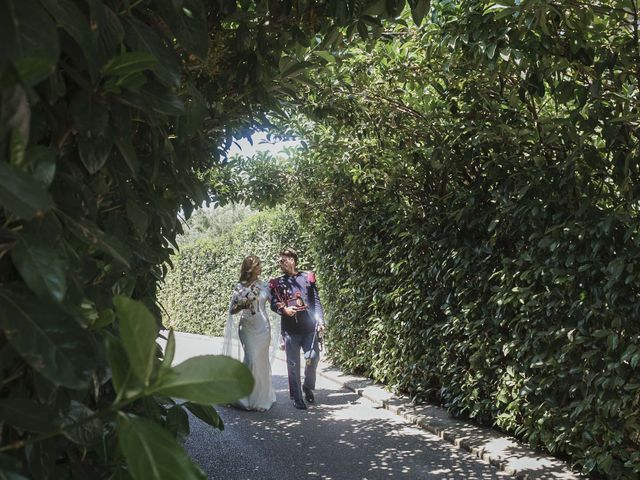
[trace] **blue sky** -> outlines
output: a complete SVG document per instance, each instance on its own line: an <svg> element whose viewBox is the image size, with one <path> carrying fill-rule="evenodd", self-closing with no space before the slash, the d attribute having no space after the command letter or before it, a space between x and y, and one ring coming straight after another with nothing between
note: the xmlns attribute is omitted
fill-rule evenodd
<svg viewBox="0 0 640 480"><path fill-rule="evenodd" d="M252 135L253 145L251 145L247 139L243 138L235 141L239 144L239 148L234 142L229 150L228 155L230 157L237 154L246 157L250 157L260 151L268 151L273 154L277 154L287 147L295 147L300 145L300 141L296 140L290 141L276 141L272 143L267 140L267 132L257 132Z"/></svg>

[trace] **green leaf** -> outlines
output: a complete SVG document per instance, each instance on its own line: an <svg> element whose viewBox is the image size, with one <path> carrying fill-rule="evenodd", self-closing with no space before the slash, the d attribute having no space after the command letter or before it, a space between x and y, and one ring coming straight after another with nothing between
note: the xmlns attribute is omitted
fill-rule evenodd
<svg viewBox="0 0 640 480"><path fill-rule="evenodd" d="M430 0L418 0L416 1L410 2L411 8L411 12L412 18L416 25L420 26L425 16L429 12L430 6Z"/></svg>
<svg viewBox="0 0 640 480"><path fill-rule="evenodd" d="M0 418L3 422L23 431L42 433L51 431L56 429L56 412L50 407L36 402L27 398L9 398L5 399L0 399Z"/></svg>
<svg viewBox="0 0 640 480"><path fill-rule="evenodd" d="M15 129L11 132L10 141L10 164L17 169L24 170L25 156L25 142L19 130Z"/></svg>
<svg viewBox="0 0 640 480"><path fill-rule="evenodd" d="M202 60L206 60L208 55L208 47L209 43L208 34L207 20L203 2L200 0L185 0L180 9L180 13L171 25L173 31L179 44L186 50L195 54Z"/></svg>
<svg viewBox="0 0 640 480"><path fill-rule="evenodd" d="M136 175L139 167L138 159L132 142L130 136L125 138L116 138L115 142L122 156L126 162L129 168L134 176Z"/></svg>
<svg viewBox="0 0 640 480"><path fill-rule="evenodd" d="M51 184L55 176L56 169L57 153L51 148L39 145L29 147L26 152L26 156L27 162L32 170L32 175L43 187L48 188Z"/></svg>
<svg viewBox="0 0 640 480"><path fill-rule="evenodd" d="M37 215L41 215L46 211L54 207L53 200L47 191L43 189L41 185L31 177L25 173L16 169L5 162L0 161L0 205L2 206L19 218L30 218Z"/></svg>
<svg viewBox="0 0 640 480"><path fill-rule="evenodd" d="M130 252L118 239L105 233L94 224L82 220L78 221L65 214L63 217L65 224L76 237L91 246L98 248L112 257L126 267L130 269L129 262Z"/></svg>
<svg viewBox="0 0 640 480"><path fill-rule="evenodd" d="M191 358L176 366L170 371L164 374L153 387L153 392L162 395L180 398L197 403L208 405L226 403L234 401L250 394L253 388L254 380L248 368L240 362L229 357L213 355L206 355Z"/></svg>
<svg viewBox="0 0 640 480"><path fill-rule="evenodd" d="M94 363L91 359L95 353L93 338L70 317L54 303L0 287L0 327L4 330L8 340L30 366L56 384L72 388L83 388L87 386L90 376L89 371Z"/></svg>
<svg viewBox="0 0 640 480"><path fill-rule="evenodd" d="M313 65L312 63L307 61L300 62L297 60L292 58L287 61L283 62L280 67L281 77L284 78L288 78L293 77L300 74L309 67Z"/></svg>
<svg viewBox="0 0 640 480"><path fill-rule="evenodd" d="M117 419L117 431L119 447L126 460L129 471L133 478L137 480L203 480L207 477L191 461L177 441L165 430L153 422L119 412Z"/></svg>
<svg viewBox="0 0 640 480"><path fill-rule="evenodd" d="M111 59L103 68L103 75L109 75L123 77L147 70L150 70L157 66L158 62L154 56L147 52L126 52Z"/></svg>
<svg viewBox="0 0 640 480"><path fill-rule="evenodd" d="M149 224L149 217L143 208L136 202L131 199L127 199L126 208L127 216L132 225L139 235L143 235L147 231Z"/></svg>
<svg viewBox="0 0 640 480"><path fill-rule="evenodd" d="M155 318L143 303L123 296L114 297L114 303L119 321L122 343L129 359L130 364L137 378L147 385L153 369L153 363L155 355L155 341L158 329Z"/></svg>
<svg viewBox="0 0 640 480"><path fill-rule="evenodd" d="M91 59L92 43L92 35L89 21L75 3L71 0L40 0L60 27L68 33L77 43L80 47L87 61Z"/></svg>
<svg viewBox="0 0 640 480"><path fill-rule="evenodd" d="M31 449L27 451L28 463L28 468L31 478L35 478L45 480L57 480L55 472L57 455L56 450L56 439L49 439L44 441L36 442Z"/></svg>
<svg viewBox="0 0 640 480"><path fill-rule="evenodd" d="M65 429L64 435L76 444L87 447L95 444L101 440L104 428L101 420L95 416L95 412L90 409L84 404L77 401L72 401L68 413L65 415L63 425Z"/></svg>
<svg viewBox="0 0 640 480"><path fill-rule="evenodd" d="M38 0L6 0L0 4L0 17L4 17L1 26L4 31L2 37L7 43L3 42L1 60L12 59L20 76L25 83L33 85L47 77L52 72L60 53L60 48L55 24Z"/></svg>
<svg viewBox="0 0 640 480"><path fill-rule="evenodd" d="M182 440L190 433L189 419L188 415L181 405L176 405L167 410L166 423L166 428L178 439Z"/></svg>
<svg viewBox="0 0 640 480"><path fill-rule="evenodd" d="M216 411L212 406L207 405L195 404L187 401L184 405L190 412L203 421L208 424L212 426L221 430L224 430L224 424L222 420Z"/></svg>
<svg viewBox="0 0 640 480"><path fill-rule="evenodd" d="M166 368L170 368L172 364L175 354L176 343L175 340L175 335L173 329L174 328L170 328L168 334L166 346L164 351L164 355L163 359L162 366Z"/></svg>
<svg viewBox="0 0 640 480"><path fill-rule="evenodd" d="M158 65L154 68L154 72L159 79L167 85L175 88L179 87L181 79L179 62L174 51L167 44L153 29L135 18L131 17L124 18L125 38L128 45L134 50L147 52L154 56L158 61Z"/></svg>
<svg viewBox="0 0 640 480"><path fill-rule="evenodd" d="M491 43L486 49L486 52L487 56L490 60L494 58L497 46L495 43Z"/></svg>
<svg viewBox="0 0 640 480"><path fill-rule="evenodd" d="M316 56L318 56L326 61L327 63L332 64L336 63L335 57L330 53L326 51L318 50L313 52Z"/></svg>
<svg viewBox="0 0 640 480"><path fill-rule="evenodd" d="M368 40L369 36L369 32L367 26L365 22L359 21L356 25L357 30L362 40Z"/></svg>
<svg viewBox="0 0 640 480"><path fill-rule="evenodd" d="M49 217L42 221L36 221L31 224L22 232L18 236L18 241L11 251L11 257L15 266L26 283L34 292L41 296L48 296L58 302L62 302L67 290L67 261L64 254L64 249L60 248L61 239L57 237L48 224L54 221Z"/></svg>
<svg viewBox="0 0 640 480"><path fill-rule="evenodd" d="M183 128L183 134L190 135L200 130L204 122L208 112L206 100L200 91L193 84L189 84L187 90L189 97L185 104L186 114L181 124Z"/></svg>
<svg viewBox="0 0 640 480"><path fill-rule="evenodd" d="M100 0L86 0L90 7L91 20L92 42L91 57L88 59L91 78L95 81L99 76L100 69L113 57L117 54L121 47L124 36L124 29L119 17L106 5Z"/></svg>
<svg viewBox="0 0 640 480"><path fill-rule="evenodd" d="M111 372L111 377L114 388L119 397L127 397L136 393L140 390L132 380L135 378L125 350L120 339L110 334L106 334L106 343L107 355ZM132 387L130 392L128 387Z"/></svg>
<svg viewBox="0 0 640 480"><path fill-rule="evenodd" d="M153 83L146 86L144 90L140 92L139 96L142 101L143 109L145 110L149 109L156 113L168 115L175 115L177 116L185 114L185 109L184 102L173 92L158 84L153 84Z"/></svg>
<svg viewBox="0 0 640 480"><path fill-rule="evenodd" d="M102 101L86 92L81 92L74 97L71 104L71 112L74 119L74 123L80 134L78 138L78 145L81 159L90 174L94 174L103 167L110 154L115 139L112 128L109 124L109 115L107 107Z"/></svg>
<svg viewBox="0 0 640 480"><path fill-rule="evenodd" d="M0 454L0 480L28 480L27 478L17 473L24 470L24 469L19 461L13 457L4 454Z"/></svg>
<svg viewBox="0 0 640 480"><path fill-rule="evenodd" d="M105 309L99 312L98 317L89 327L93 330L103 328L111 324L115 321L115 315L112 309Z"/></svg>

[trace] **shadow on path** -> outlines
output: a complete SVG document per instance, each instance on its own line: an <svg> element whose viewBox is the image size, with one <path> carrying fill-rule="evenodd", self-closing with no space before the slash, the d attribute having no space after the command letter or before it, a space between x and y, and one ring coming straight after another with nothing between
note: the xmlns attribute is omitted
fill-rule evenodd
<svg viewBox="0 0 640 480"><path fill-rule="evenodd" d="M475 479L512 478L416 427L411 426L384 410L375 408L352 392L334 389L320 382L316 395L319 404L304 411L295 410L289 401L286 376L274 375L273 379L278 401L270 411L262 413L244 411L228 407L217 408L226 426L222 433L191 416L191 435L186 439L185 447L192 457L205 471L210 479L240 480L247 479L279 480L309 478L332 480L363 479Z"/></svg>

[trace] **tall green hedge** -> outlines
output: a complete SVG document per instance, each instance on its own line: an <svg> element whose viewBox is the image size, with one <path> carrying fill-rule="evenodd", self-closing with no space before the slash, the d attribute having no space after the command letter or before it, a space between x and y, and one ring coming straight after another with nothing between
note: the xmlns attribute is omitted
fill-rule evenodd
<svg viewBox="0 0 640 480"><path fill-rule="evenodd" d="M419 399L440 402L451 411L503 429L553 453L569 457L582 471L615 479L637 479L640 474L640 178L638 121L637 30L615 6L637 13L634 3L615 2L584 10L574 4L556 8L544 2L491 3L473 1L433 3L432 24L420 29L399 27L389 38L404 39L351 49L349 57L315 81L326 88L311 89L305 103L313 122L302 119L297 125L310 147L297 161L304 192L304 228L311 231L313 249L325 290L324 302L333 320L329 330L332 357L343 367L360 370Z"/></svg>
<svg viewBox="0 0 640 480"><path fill-rule="evenodd" d="M311 66L321 66L326 49L343 48L344 30L368 33L371 22L395 16L406 4L401 0L367 13L375 1L319 0L313 2L216 0L1 0L0 9L0 287L0 477L50 479L102 478L143 480L172 478L201 479L206 475L191 462L176 438L189 432L187 409L215 427L222 424L211 404L231 401L252 391L251 373L238 361L199 357L172 368L173 336L168 337L165 357L156 343L159 327L156 304L157 283L165 276L181 227L178 212L188 218L194 208L223 195L233 196L234 187L220 169L234 136L268 124L266 111L280 111L296 93L298 73Z"/></svg>
<svg viewBox="0 0 640 480"><path fill-rule="evenodd" d="M170 326L179 331L210 335L222 335L227 316L231 290L238 281L242 259L248 255L258 255L263 263L262 279L267 280L271 277L280 274L277 262L279 251L286 246L292 246L300 252L302 268L307 268L306 247L307 242L300 236L297 220L293 213L282 206L248 216L229 231L211 238L184 245L172 259L175 268L168 273L159 295L159 300L165 311L163 318L165 325Z"/></svg>

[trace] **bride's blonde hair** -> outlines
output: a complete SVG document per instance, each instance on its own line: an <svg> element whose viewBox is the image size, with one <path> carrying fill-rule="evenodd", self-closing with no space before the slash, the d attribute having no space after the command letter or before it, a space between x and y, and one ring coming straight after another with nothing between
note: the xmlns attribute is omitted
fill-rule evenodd
<svg viewBox="0 0 640 480"><path fill-rule="evenodd" d="M244 282L248 281L251 277L251 275L255 268L261 263L260 258L254 255L250 255L245 257L242 263L240 273L240 282Z"/></svg>

